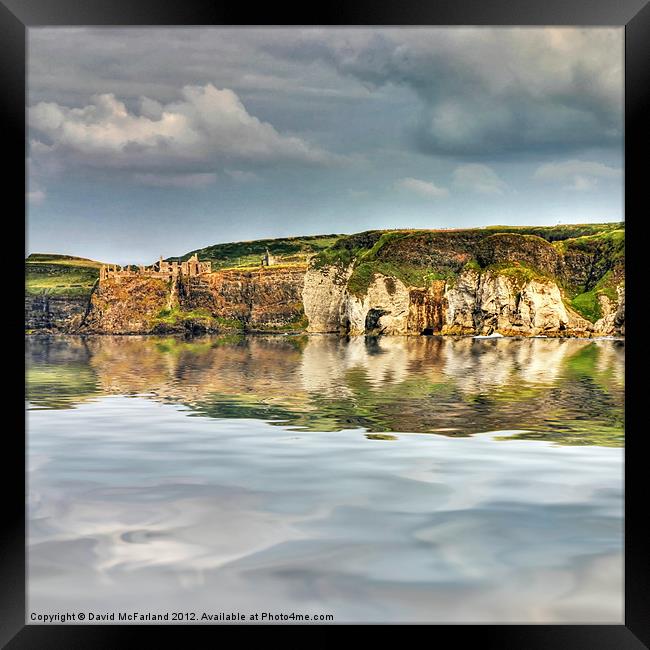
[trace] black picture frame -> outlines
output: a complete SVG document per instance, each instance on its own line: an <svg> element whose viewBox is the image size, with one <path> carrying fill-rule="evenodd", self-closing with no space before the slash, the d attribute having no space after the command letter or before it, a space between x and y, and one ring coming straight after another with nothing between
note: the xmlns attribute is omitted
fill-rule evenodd
<svg viewBox="0 0 650 650"><path fill-rule="evenodd" d="M0 105L7 175L4 196L6 207L4 231L25 211L25 167L19 162L25 155L26 32L32 26L86 25L246 25L365 25L542 25L625 26L625 188L627 317L626 322L625 576L625 623L620 625L437 625L435 645L439 642L439 631L452 632L454 645L508 648L579 648L617 650L650 647L650 536L647 531L647 506L644 499L644 469L648 462L643 445L648 436L643 426L643 345L640 334L643 278L640 273L646 220L644 155L649 141L646 121L650 113L650 5L647 0L468 0L419 2L415 0L350 0L344 4L333 2L307 7L268 5L252 10L242 4L231 4L208 0L185 0L173 3L157 0L0 0ZM25 625L25 437L25 411L18 402L26 396L18 378L25 367L18 360L16 368L6 367L6 397L16 415L15 425L4 428L4 490L0 560L0 645L9 648L112 648L152 642L153 632L164 632L168 643L194 633L215 635L216 626L44 626ZM5 248L5 295L18 303L24 280L24 229L18 227ZM9 309L2 319L6 336L16 336L18 352L25 333L19 309ZM6 468L14 468L17 475L10 477Z"/></svg>

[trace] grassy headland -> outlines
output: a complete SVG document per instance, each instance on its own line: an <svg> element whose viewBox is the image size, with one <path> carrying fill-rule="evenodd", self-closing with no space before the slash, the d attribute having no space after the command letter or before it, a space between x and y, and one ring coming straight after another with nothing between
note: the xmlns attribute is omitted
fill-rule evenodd
<svg viewBox="0 0 650 650"><path fill-rule="evenodd" d="M616 300L615 286L624 278L624 222L597 224L568 224L545 227L539 226L492 226L484 228L436 230L407 229L386 231L378 230L339 237L332 245L316 254L312 262L317 267L329 265L347 266L354 261L354 268L348 283L348 290L357 295L364 295L376 274L396 277L407 285L425 287L435 280L454 281L459 274L469 269L482 273L487 271L520 279L523 283L532 279L553 279L564 292L567 305L593 323L602 316L598 298L601 294Z"/></svg>
<svg viewBox="0 0 650 650"><path fill-rule="evenodd" d="M283 265L304 264L310 260L314 255L328 248L337 242L344 235L322 235L268 239L218 244L191 251L179 257L169 257L168 261L185 261L194 254L198 254L199 259L203 261L211 261L213 270L236 268L260 267L260 258L265 254L267 248L276 259L278 263Z"/></svg>
<svg viewBox="0 0 650 650"><path fill-rule="evenodd" d="M45 294L69 297L81 297L89 295L99 275L99 270L102 263L94 260L66 255L34 253L26 257L26 295L41 295Z"/></svg>

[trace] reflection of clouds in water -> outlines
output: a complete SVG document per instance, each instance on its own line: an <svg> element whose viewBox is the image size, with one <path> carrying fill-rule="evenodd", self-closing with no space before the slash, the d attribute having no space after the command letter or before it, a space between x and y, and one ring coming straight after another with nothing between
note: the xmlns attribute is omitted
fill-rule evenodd
<svg viewBox="0 0 650 650"><path fill-rule="evenodd" d="M166 486L155 486L155 500L147 501L147 491L128 489L113 495L92 490L78 501L61 504L56 513L47 514L47 507L40 507L34 516L49 520L49 537L58 544L82 538L95 540L91 565L97 573L116 582L120 573L136 571L146 567L169 568L185 572L199 572L218 567L282 541L290 540L301 536L287 519L255 507L256 498L233 491L215 491L213 495L194 496L211 491L201 486L189 487L177 494L166 495Z"/></svg>
<svg viewBox="0 0 650 650"><path fill-rule="evenodd" d="M619 622L622 610L622 450L593 447L560 448L531 441L494 441L487 434L465 439L402 435L390 443L367 441L361 431L288 435L286 430L257 422L186 417L188 412L142 399L108 398L70 411L30 412L30 454L50 459L30 478L30 608L34 610L86 609L156 611L232 609L335 613L336 620L507 621L535 622L562 621Z"/></svg>

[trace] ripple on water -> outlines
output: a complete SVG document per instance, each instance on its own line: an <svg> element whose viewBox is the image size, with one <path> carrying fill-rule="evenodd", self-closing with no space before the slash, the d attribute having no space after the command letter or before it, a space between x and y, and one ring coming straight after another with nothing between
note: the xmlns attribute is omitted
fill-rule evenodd
<svg viewBox="0 0 650 650"><path fill-rule="evenodd" d="M557 622L620 622L622 615L623 419L623 346L617 341L407 339L344 342L334 337L252 338L236 344L163 345L155 338L104 337L84 341L71 337L53 344L33 339L28 346L28 376L29 562L29 608L41 611L72 609L163 611L176 609L320 612L333 613L338 621Z"/></svg>

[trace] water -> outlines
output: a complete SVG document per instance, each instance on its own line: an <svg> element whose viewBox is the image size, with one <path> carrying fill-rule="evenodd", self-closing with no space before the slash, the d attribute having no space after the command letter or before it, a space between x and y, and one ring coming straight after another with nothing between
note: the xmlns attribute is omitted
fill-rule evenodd
<svg viewBox="0 0 650 650"><path fill-rule="evenodd" d="M332 614L335 622L408 621L432 622L621 623L623 619L623 342L612 340L385 338L343 340L333 336L209 337L191 340L146 337L28 338L28 614L67 612L145 612L218 613Z"/></svg>

